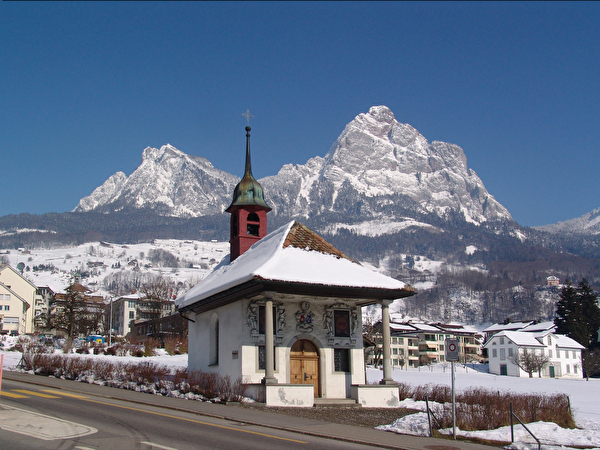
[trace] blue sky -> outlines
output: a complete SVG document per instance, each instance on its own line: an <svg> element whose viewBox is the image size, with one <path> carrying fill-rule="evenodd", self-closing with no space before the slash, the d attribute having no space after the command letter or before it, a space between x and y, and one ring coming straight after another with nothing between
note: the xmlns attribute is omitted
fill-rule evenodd
<svg viewBox="0 0 600 450"><path fill-rule="evenodd" d="M274 174L286 163L303 164L311 157L324 156L349 121L374 105L387 105L398 120L416 127L429 141L438 140L459 144L486 187L522 225L535 226L576 218L600 206L600 184L597 176L600 163L600 3L586 3L462 3L352 2L308 3L184 2L180 3L2 2L0 6L0 143L2 168L0 214L67 212L115 172L133 173L144 149L169 143L187 153L207 157L217 168L242 176L246 121L242 113L251 109L253 172L257 178Z"/></svg>

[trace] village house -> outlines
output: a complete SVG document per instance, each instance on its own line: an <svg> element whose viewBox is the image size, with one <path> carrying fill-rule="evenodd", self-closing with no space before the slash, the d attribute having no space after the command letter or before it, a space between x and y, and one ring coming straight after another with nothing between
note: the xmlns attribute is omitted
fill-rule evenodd
<svg viewBox="0 0 600 450"><path fill-rule="evenodd" d="M43 296L39 293L38 289L32 282L28 280L17 270L7 264L3 264L0 268L0 315L2 315L2 332L18 335L34 332L34 308L36 301L43 302Z"/></svg>
<svg viewBox="0 0 600 450"><path fill-rule="evenodd" d="M534 324L533 320L522 321L518 321L512 322L507 320L506 322L493 324L482 331L484 334L484 342L487 342L494 335L502 331L518 331L530 325Z"/></svg>
<svg viewBox="0 0 600 450"><path fill-rule="evenodd" d="M244 176L234 190L233 201L227 210L230 214L230 254L201 282L175 301L179 312L189 320L189 370L200 370L240 379L249 385L246 395L269 405L310 406L320 401L357 402L364 406L397 406L399 399L398 387L391 377L391 358L390 345L383 345L383 378L379 385L366 385L363 345L361 306L381 304L385 341L389 343L389 306L395 299L415 295L414 289L402 282L372 271L358 264L301 223L291 221L267 235L267 213L271 208L265 203L262 188L252 175L250 161L250 127L246 127L246 163Z"/></svg>
<svg viewBox="0 0 600 450"><path fill-rule="evenodd" d="M489 361L489 370L490 374L523 377L530 376L523 368L523 364L517 364L518 357L525 352L547 357L547 362L532 375L549 378L583 378L582 363L582 354L583 346L567 336L556 334L551 330L542 331L501 331L491 337L483 347L487 349Z"/></svg>
<svg viewBox="0 0 600 450"><path fill-rule="evenodd" d="M139 321L135 321L131 323L129 337L131 343L136 345L145 343L149 339L155 339L161 347L165 347L165 343L169 339L182 342L187 338L188 322L181 314L172 314L151 320Z"/></svg>

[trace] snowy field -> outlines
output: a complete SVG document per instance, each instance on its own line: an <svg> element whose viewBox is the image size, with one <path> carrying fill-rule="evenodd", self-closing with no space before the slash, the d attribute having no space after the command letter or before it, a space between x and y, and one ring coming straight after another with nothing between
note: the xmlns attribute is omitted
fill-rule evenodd
<svg viewBox="0 0 600 450"><path fill-rule="evenodd" d="M456 365L456 387L458 391L471 387L480 386L488 389L527 393L535 392L546 393L564 393L569 395L576 422L580 429L574 430L563 429L552 423L539 422L526 425L540 439L544 450L550 450L556 448L591 448L600 449L600 379L582 380L571 380L503 377L480 372L472 368ZM439 384L451 385L451 376L449 367L440 364L419 369L393 370L393 379L412 385ZM428 436L427 416L424 412L402 417L393 423L379 428L397 433ZM187 355L170 356L166 355L147 358L121 357L98 355L88 355L94 358L104 358L126 362L135 362L150 361L170 367L187 367ZM489 431L468 432L456 431L461 435L499 441L510 442L510 427ZM515 426L515 443L510 447L516 449L536 449L537 445L521 426ZM14 370L21 357L19 352L0 351L4 358L4 370ZM383 377L380 369L367 369L368 382L376 383ZM403 401L401 406L425 411L424 402L418 402L408 399ZM452 434L451 428L445 432Z"/></svg>
<svg viewBox="0 0 600 450"><path fill-rule="evenodd" d="M477 371L468 366L456 365L455 388L460 391L470 387L482 387L490 390L509 391L517 393L542 393L546 394L563 393L569 396L576 423L580 429L576 430L563 429L552 423L537 422L526 426L541 440L543 449L574 447L600 449L600 379L576 380L541 378L520 378L494 375ZM393 369L393 379L413 386L428 384L451 386L451 374L449 365L439 364L431 367L412 368L407 370ZM428 436L428 421L425 412L407 416L380 428L385 430L399 433ZM498 441L510 442L510 427L505 427L497 430L470 432L457 431L458 435ZM521 426L515 426L515 443L511 448L523 449L524 448L537 449L537 444ZM378 382L382 377L382 370L368 369L367 376L369 382ZM402 406L426 411L425 402L417 402L405 399ZM447 434L452 434L452 429L446 430Z"/></svg>

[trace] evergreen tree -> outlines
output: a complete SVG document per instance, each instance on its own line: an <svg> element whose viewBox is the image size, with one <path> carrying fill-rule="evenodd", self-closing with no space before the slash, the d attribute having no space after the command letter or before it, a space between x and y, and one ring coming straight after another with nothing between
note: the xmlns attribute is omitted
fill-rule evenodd
<svg viewBox="0 0 600 450"><path fill-rule="evenodd" d="M557 305L554 322L556 326L556 332L559 334L564 334L590 349L598 345L598 331L600 328L600 308L598 305L596 295L588 284L584 277L577 288L573 287L569 280L566 281L566 285L562 288L560 299Z"/></svg>

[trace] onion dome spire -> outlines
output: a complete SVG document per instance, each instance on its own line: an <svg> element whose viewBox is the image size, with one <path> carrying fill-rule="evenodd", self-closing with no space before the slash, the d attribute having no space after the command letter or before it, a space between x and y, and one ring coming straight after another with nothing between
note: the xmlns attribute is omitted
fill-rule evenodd
<svg viewBox="0 0 600 450"><path fill-rule="evenodd" d="M246 153L245 172L243 177L234 190L232 203L226 210L228 213L234 206L248 206L253 205L262 207L270 211L271 209L266 203L264 199L263 189L259 182L253 177L251 166L250 139L251 126L246 126Z"/></svg>

